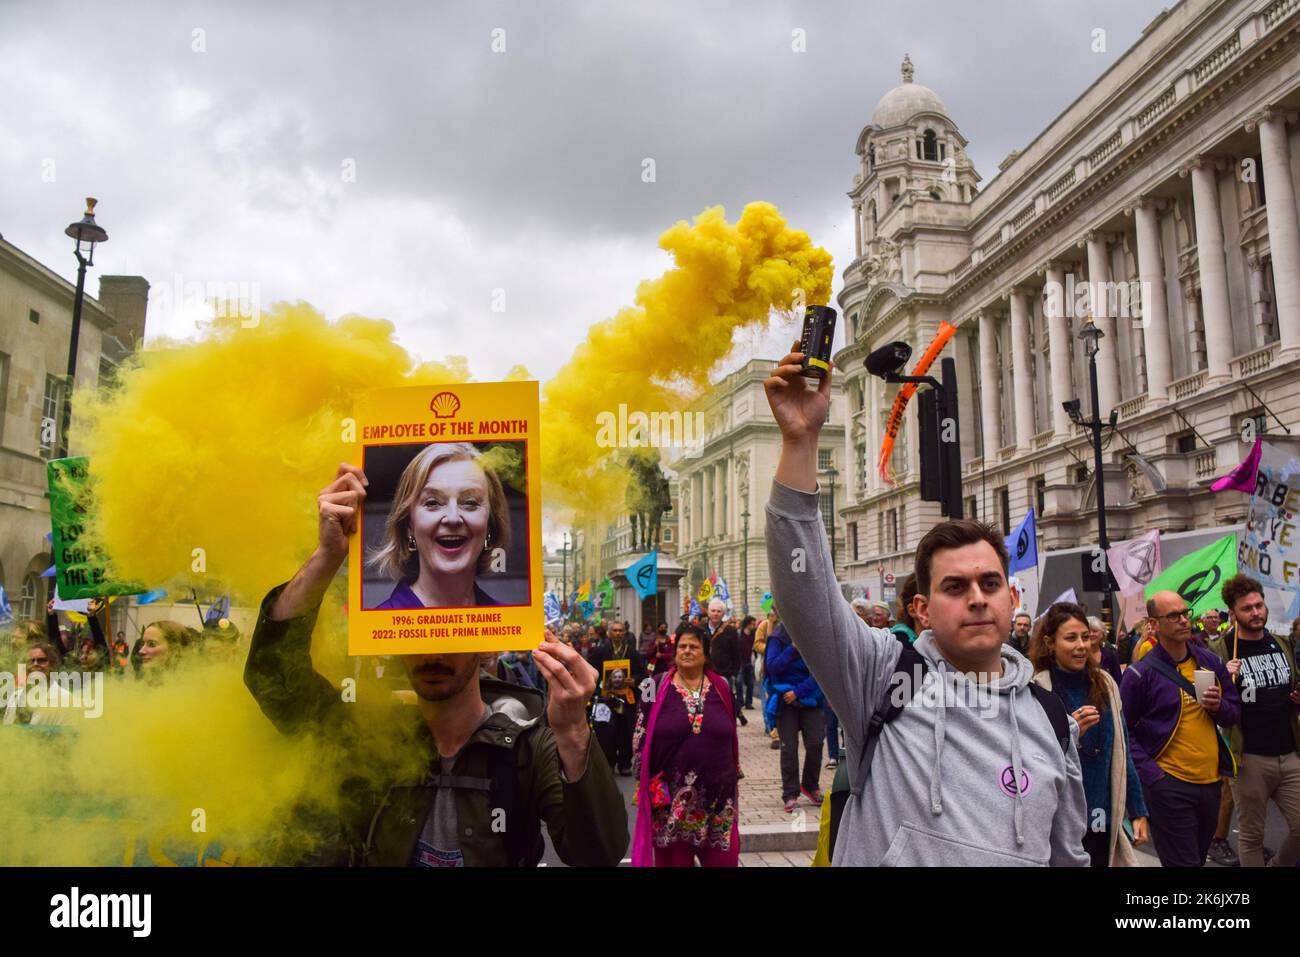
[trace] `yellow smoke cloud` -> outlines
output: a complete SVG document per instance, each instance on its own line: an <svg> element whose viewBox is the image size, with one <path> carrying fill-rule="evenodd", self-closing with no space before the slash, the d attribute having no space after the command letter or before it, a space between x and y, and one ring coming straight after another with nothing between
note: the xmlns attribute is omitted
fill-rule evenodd
<svg viewBox="0 0 1300 957"><path fill-rule="evenodd" d="M766 324L773 309L789 309L801 290L807 304L824 304L829 298L833 273L831 255L813 244L805 232L790 229L775 207L767 203L749 203L736 223L727 223L722 207L708 208L690 224L680 221L661 235L658 245L673 256L676 266L657 279L640 284L634 305L593 326L568 363L544 386L541 414L544 493L548 505L608 517L622 510L627 480L625 469L609 467L614 450L598 445L597 420L604 413L617 415L620 404L647 414L683 410L707 389L710 370L731 351L734 330Z"/></svg>
<svg viewBox="0 0 1300 957"><path fill-rule="evenodd" d="M97 506L88 531L111 558L116 577L156 586L219 583L240 601L256 603L269 587L290 577L315 545L315 495L330 480L353 440L346 434L353 401L359 393L384 385L464 382L470 378L467 360L454 356L441 363L418 364L394 341L394 326L383 320L347 316L332 324L307 304L275 304L253 328L241 328L238 318L213 322L195 342L159 342L121 373L119 388L79 396L77 427L90 459Z"/></svg>

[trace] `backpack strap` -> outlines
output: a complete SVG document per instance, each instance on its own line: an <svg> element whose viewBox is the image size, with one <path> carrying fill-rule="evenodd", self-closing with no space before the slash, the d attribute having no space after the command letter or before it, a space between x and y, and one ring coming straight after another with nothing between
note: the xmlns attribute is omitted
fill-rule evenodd
<svg viewBox="0 0 1300 957"><path fill-rule="evenodd" d="M927 661L902 636L898 636L901 647L900 657L883 695L870 719L858 762L858 778L855 783L848 778L848 761L841 761L836 772L829 797L830 814L827 857L833 864L833 855L840 822L850 795L860 796L867 783L878 740L885 725L895 719L912 699L918 685L928 669Z"/></svg>
<svg viewBox="0 0 1300 957"><path fill-rule="evenodd" d="M1063 702L1058 696L1035 682L1031 681L1028 686L1034 698L1046 714L1058 739L1062 752L1068 754L1070 743L1070 735L1068 715Z"/></svg>
<svg viewBox="0 0 1300 957"><path fill-rule="evenodd" d="M1147 655L1141 663L1148 666L1159 674L1171 681L1192 698L1196 700L1196 693L1194 685L1190 682L1179 672L1160 659Z"/></svg>
<svg viewBox="0 0 1300 957"><path fill-rule="evenodd" d="M856 797L861 794L870 776L871 766L879 739L885 725L894 720L911 701L917 686L928 670L928 663L911 645L903 645L894 672L876 709L869 721L858 765L858 778L851 790Z"/></svg>

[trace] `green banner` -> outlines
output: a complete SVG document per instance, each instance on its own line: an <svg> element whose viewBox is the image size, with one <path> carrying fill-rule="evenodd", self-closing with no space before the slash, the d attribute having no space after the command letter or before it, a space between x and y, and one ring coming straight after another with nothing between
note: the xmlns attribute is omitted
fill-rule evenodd
<svg viewBox="0 0 1300 957"><path fill-rule="evenodd" d="M1193 620L1206 611L1223 606L1221 591L1222 584L1238 572L1236 534L1229 534L1198 550L1176 561L1146 586L1144 596L1148 598L1159 591L1174 591L1180 594L1187 603Z"/></svg>
<svg viewBox="0 0 1300 957"><path fill-rule="evenodd" d="M83 456L50 460L47 465L52 531L52 544L55 560L57 589L60 599L78 599L143 593L148 589L136 583L111 581L108 576L107 559L83 540L91 503L88 458Z"/></svg>

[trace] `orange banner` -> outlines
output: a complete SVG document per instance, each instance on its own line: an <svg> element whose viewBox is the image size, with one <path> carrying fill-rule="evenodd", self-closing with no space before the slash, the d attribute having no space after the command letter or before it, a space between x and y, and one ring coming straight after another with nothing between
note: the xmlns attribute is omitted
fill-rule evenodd
<svg viewBox="0 0 1300 957"><path fill-rule="evenodd" d="M896 437L902 425L904 412L917 387L916 383L906 383L899 391L890 413L886 428L886 435L882 444L878 467L881 476L890 485L896 484L888 463L893 450ZM915 376L924 375L947 343L956 332L956 327L944 320L940 325L936 334L909 375Z"/></svg>

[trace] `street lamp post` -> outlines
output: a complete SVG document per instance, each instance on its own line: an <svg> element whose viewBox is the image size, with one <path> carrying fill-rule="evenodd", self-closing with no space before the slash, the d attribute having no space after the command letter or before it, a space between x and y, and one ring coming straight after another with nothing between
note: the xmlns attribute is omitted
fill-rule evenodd
<svg viewBox="0 0 1300 957"><path fill-rule="evenodd" d="M749 521L751 516L747 504L742 514L743 535L742 542L742 615L747 616L749 612L748 599L749 595L748 588L748 571L747 552L749 533Z"/></svg>
<svg viewBox="0 0 1300 957"><path fill-rule="evenodd" d="M1099 395L1096 360L1100 340L1105 333L1090 320L1076 335L1084 342L1089 368L1089 377L1091 417L1085 420L1080 416L1078 399L1062 403L1073 422L1089 428L1093 447L1098 529L1098 545L1105 555L1110 547L1107 529L1102 442L1103 423L1100 418ZM1105 574L1102 585L1106 608L1114 623L1113 600L1109 571L1103 563ZM1112 411L1112 425L1115 416Z"/></svg>
<svg viewBox="0 0 1300 957"><path fill-rule="evenodd" d="M79 263L73 310L66 378L67 382L63 400L61 440L54 443L54 449L70 448L71 397L75 378L86 268L93 265L94 245L107 241L109 235L95 222L94 210L97 200L91 197L86 197L87 209L82 219L69 225L64 234L75 240L74 253ZM87 244L86 254L82 249L83 242Z"/></svg>

